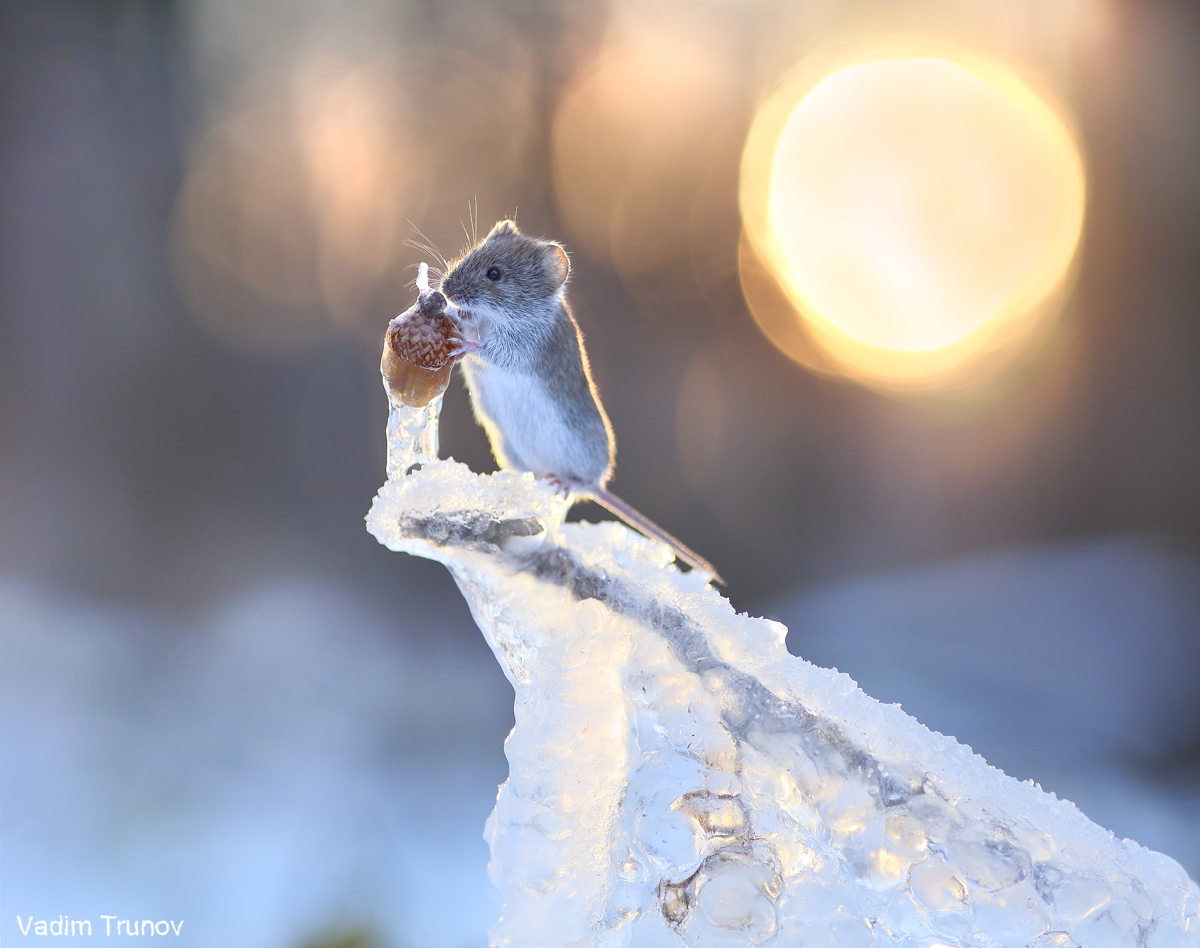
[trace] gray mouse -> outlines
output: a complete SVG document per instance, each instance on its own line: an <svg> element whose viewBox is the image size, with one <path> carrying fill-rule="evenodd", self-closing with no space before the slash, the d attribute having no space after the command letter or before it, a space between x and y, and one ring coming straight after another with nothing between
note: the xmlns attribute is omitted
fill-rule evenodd
<svg viewBox="0 0 1200 948"><path fill-rule="evenodd" d="M568 255L559 243L523 235L512 220L498 222L484 239L449 264L439 287L447 302L446 311L464 336L455 353L461 363L476 417L488 434L497 462L505 469L529 472L549 480L571 497L593 500L639 531L670 546L678 558L722 581L712 565L604 487L612 475L615 458L615 438L591 375L583 338L566 300L565 287L570 270Z"/></svg>

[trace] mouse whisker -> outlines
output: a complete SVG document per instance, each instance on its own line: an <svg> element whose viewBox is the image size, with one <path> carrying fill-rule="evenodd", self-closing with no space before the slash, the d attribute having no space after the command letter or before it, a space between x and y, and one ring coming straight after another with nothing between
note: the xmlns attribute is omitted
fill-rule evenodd
<svg viewBox="0 0 1200 948"><path fill-rule="evenodd" d="M404 240L404 245L423 251L432 256L444 267L447 263L444 257L436 248L429 244L413 240Z"/></svg>
<svg viewBox="0 0 1200 948"><path fill-rule="evenodd" d="M443 268L448 266L447 258L440 252L429 238L410 220L409 225L421 240L406 239L403 244L424 251L432 255Z"/></svg>

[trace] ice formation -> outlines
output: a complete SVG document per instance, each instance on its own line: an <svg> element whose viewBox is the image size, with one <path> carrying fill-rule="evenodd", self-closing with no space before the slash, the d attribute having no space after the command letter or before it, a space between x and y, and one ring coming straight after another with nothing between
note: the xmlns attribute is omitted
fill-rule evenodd
<svg viewBox="0 0 1200 948"><path fill-rule="evenodd" d="M511 768L484 832L492 850L489 872L504 904L489 939L494 946L632 947L777 945L810 948L997 948L1173 948L1200 945L1200 891L1175 861L1106 832L1064 801L997 771L965 747L862 693L850 678L788 655L780 624L736 613L699 573L676 571L666 548L617 524L565 524L566 502L527 474L476 475L457 462L437 460L436 411L408 408L392 397L388 476L368 515L368 529L387 547L440 561L450 569L516 694L516 724L505 745Z"/></svg>

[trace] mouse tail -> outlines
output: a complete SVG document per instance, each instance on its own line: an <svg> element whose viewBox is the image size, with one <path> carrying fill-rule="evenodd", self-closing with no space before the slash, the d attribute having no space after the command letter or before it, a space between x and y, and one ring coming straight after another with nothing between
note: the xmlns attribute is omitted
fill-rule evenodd
<svg viewBox="0 0 1200 948"><path fill-rule="evenodd" d="M715 582L723 586L727 584L712 565L680 541L617 496L602 488L590 487L581 492L618 517L627 524L652 539L658 540L669 546L677 557L692 567L711 574Z"/></svg>

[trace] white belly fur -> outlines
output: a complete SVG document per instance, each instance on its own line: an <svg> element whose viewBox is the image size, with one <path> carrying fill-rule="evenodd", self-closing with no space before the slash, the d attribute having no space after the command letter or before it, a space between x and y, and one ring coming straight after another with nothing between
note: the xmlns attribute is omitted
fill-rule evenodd
<svg viewBox="0 0 1200 948"><path fill-rule="evenodd" d="M465 372L479 419L487 431L499 463L506 468L521 471L532 471L536 476L557 475L591 484L601 476L603 465L596 471L595 451L582 442L582 436L568 427L557 403L537 376L489 367L475 363Z"/></svg>

